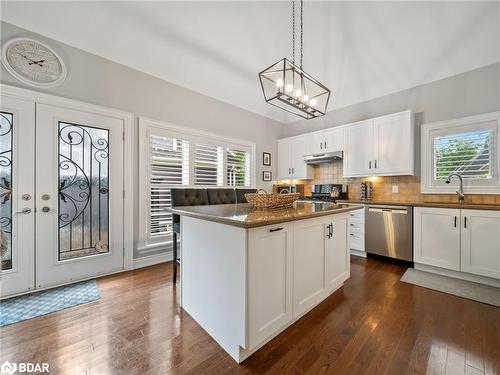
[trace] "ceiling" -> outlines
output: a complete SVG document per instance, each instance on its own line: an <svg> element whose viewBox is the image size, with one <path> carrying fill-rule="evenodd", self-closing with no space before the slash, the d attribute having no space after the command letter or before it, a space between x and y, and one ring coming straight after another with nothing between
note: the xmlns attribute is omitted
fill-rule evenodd
<svg viewBox="0 0 500 375"><path fill-rule="evenodd" d="M5 21L220 100L285 123L298 120L264 102L257 73L281 58L291 55L291 6L289 1L163 2L9 2L2 1L0 18ZM454 75L500 61L500 2L352 2L306 1L304 8L304 69L330 88L334 92L328 110L353 104Z"/></svg>

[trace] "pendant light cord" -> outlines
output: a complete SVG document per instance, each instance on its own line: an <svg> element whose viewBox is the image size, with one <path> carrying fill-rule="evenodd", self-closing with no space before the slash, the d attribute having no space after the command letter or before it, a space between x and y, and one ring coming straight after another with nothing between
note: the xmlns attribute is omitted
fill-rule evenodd
<svg viewBox="0 0 500 375"><path fill-rule="evenodd" d="M295 0L292 0L292 61L295 65Z"/></svg>
<svg viewBox="0 0 500 375"><path fill-rule="evenodd" d="M300 67L302 70L303 66L303 0L300 0L300 44Z"/></svg>

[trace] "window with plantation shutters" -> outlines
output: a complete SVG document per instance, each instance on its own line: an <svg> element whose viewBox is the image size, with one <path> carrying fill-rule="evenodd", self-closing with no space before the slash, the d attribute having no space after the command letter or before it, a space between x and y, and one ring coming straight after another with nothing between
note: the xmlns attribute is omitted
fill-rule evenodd
<svg viewBox="0 0 500 375"><path fill-rule="evenodd" d="M172 235L171 190L175 187L187 188L242 187L251 187L255 182L254 170L255 152L255 144L246 141L222 137L192 129L179 127L174 125L140 117L139 122L139 239L137 249L138 254L167 250L171 247Z"/></svg>
<svg viewBox="0 0 500 375"><path fill-rule="evenodd" d="M241 187L245 186L246 187L250 186L250 155L248 151L244 151L230 148L227 148L226 153L226 171L227 185L230 186Z"/></svg>
<svg viewBox="0 0 500 375"><path fill-rule="evenodd" d="M211 186L223 186L223 148L220 146L209 144L194 144L194 151L193 159L194 167L194 185Z"/></svg>
<svg viewBox="0 0 500 375"><path fill-rule="evenodd" d="M449 120L421 125L421 193L455 194L458 187L458 178L451 177L450 183L446 183L448 176L452 173L456 173L462 177L465 194L500 194L500 156L498 147L499 143L500 112L493 112L484 114Z"/></svg>
<svg viewBox="0 0 500 375"><path fill-rule="evenodd" d="M454 172L459 174L465 179L473 180L476 179L493 179L492 171L493 159L492 145L494 137L494 132L490 130L478 130L438 136L434 137L434 180L446 180L449 174Z"/></svg>
<svg viewBox="0 0 500 375"><path fill-rule="evenodd" d="M168 235L172 234L172 216L169 210L171 206L171 199L170 188L180 185L189 185L189 142L185 140L154 135L150 135L150 221L149 225L151 238Z"/></svg>

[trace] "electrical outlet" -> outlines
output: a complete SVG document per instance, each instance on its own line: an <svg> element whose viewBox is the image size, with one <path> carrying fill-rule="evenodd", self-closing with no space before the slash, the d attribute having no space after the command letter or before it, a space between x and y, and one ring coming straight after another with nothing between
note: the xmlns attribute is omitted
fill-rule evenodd
<svg viewBox="0 0 500 375"><path fill-rule="evenodd" d="M398 185L392 185L392 193L397 193L399 192L399 188Z"/></svg>

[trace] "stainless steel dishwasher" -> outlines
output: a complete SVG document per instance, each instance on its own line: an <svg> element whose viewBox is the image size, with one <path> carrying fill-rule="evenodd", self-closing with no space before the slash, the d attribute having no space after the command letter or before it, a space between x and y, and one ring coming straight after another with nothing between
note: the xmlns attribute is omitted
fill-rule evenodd
<svg viewBox="0 0 500 375"><path fill-rule="evenodd" d="M365 215L365 252L389 257L409 261L413 261L413 240L412 236L413 228L413 208L410 206L401 206L375 205L367 204Z"/></svg>

